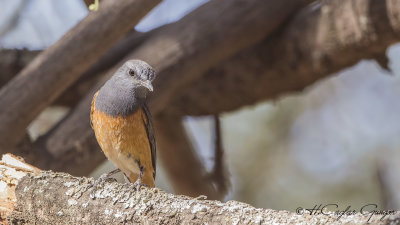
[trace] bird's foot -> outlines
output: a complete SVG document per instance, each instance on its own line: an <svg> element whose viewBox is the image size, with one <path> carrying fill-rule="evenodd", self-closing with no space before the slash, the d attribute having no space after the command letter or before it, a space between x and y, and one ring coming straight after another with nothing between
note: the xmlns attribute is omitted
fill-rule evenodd
<svg viewBox="0 0 400 225"><path fill-rule="evenodd" d="M111 176L121 171L119 170L121 169L116 169L112 171L111 172L102 174L98 179L96 179L94 183L90 185L91 190L90 197L93 199L98 186L103 186L105 182L109 179L110 179L110 176ZM111 178L113 181L117 181L113 178Z"/></svg>
<svg viewBox="0 0 400 225"><path fill-rule="evenodd" d="M141 190L142 187L146 187L146 188L150 187L148 185L143 183L139 181L139 178L134 184L133 182L133 186L132 186L135 191L137 191Z"/></svg>

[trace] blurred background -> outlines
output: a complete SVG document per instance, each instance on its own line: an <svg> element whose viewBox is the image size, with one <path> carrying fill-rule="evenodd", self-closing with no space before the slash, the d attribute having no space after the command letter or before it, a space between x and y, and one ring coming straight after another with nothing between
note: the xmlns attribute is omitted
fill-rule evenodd
<svg viewBox="0 0 400 225"><path fill-rule="evenodd" d="M400 210L400 195L396 191L400 185L399 172L400 174L400 100L400 47L396 44L389 47L386 52L389 62L386 69L372 59L359 60L356 64L321 79L300 91L288 91L273 97L220 113L226 177L231 185L226 195L221 200L236 200L245 202L258 207L293 211L298 207L312 207L319 204L337 203L344 209L349 205L355 208L371 203L376 203L381 208ZM30 51L44 50L55 43L89 13L87 7L82 0L57 1L47 0L0 0L0 49L24 49ZM212 171L215 163L214 152L214 143L215 133L213 116L195 116L185 115L183 119L184 127L195 151L206 172ZM163 25L177 21L208 1L198 0L187 1L181 0L164 0L149 13L134 29L140 32L147 32ZM35 140L47 132L71 110L66 106L51 106L44 111L29 125L28 132L31 140ZM156 186L170 192L175 192L164 166L166 160L158 160ZM114 167L106 161L90 174L96 177Z"/></svg>

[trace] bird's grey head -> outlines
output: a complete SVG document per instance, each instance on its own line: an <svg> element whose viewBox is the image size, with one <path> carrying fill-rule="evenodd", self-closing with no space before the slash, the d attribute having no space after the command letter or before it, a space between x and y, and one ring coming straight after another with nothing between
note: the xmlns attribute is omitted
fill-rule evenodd
<svg viewBox="0 0 400 225"><path fill-rule="evenodd" d="M119 115L128 115L136 111L141 106L144 104L149 93L153 91L152 81L155 79L155 72L152 67L145 62L140 60L129 60L122 65L106 83L100 90L96 100L96 108L110 115L116 116Z"/></svg>
<svg viewBox="0 0 400 225"><path fill-rule="evenodd" d="M125 93L129 94L129 96L133 96L137 98L146 98L147 94L153 91L153 87L151 83L155 77L155 73L152 67L145 62L140 60L131 60L124 63L124 65L119 68L108 82L108 83L112 84L112 88L117 89L123 89Z"/></svg>

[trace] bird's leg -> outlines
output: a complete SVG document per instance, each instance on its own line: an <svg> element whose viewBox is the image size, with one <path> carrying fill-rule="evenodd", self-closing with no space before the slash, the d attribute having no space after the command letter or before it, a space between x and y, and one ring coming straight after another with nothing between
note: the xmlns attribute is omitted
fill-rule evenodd
<svg viewBox="0 0 400 225"><path fill-rule="evenodd" d="M90 186L92 187L91 196L94 196L94 192L96 189L94 188L102 184L111 176L121 171L118 167L117 169L111 171L107 173L102 174L99 178L95 180L95 182Z"/></svg>
<svg viewBox="0 0 400 225"><path fill-rule="evenodd" d="M139 168L140 170L138 178L134 184L134 186L138 188L139 190L141 186L143 186L142 182L144 167L140 165L139 164Z"/></svg>
<svg viewBox="0 0 400 225"><path fill-rule="evenodd" d="M131 183L129 177L124 173L123 172L125 182L127 183Z"/></svg>
<svg viewBox="0 0 400 225"><path fill-rule="evenodd" d="M96 181L101 180L104 182L108 178L113 175L121 171L118 167L117 169L115 169L107 173L102 174Z"/></svg>
<svg viewBox="0 0 400 225"><path fill-rule="evenodd" d="M141 188L139 187L146 186L147 188L147 185L142 183L143 176L144 172L144 166L141 165L139 161L137 161L139 168L139 175L135 183L134 184L135 189L138 190Z"/></svg>

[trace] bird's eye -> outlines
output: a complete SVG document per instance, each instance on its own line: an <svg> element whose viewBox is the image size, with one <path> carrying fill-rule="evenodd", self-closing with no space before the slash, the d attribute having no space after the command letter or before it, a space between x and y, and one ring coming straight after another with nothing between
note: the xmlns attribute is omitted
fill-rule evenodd
<svg viewBox="0 0 400 225"><path fill-rule="evenodd" d="M129 73L130 76L135 76L136 74L134 70L132 69L130 69L128 73Z"/></svg>

